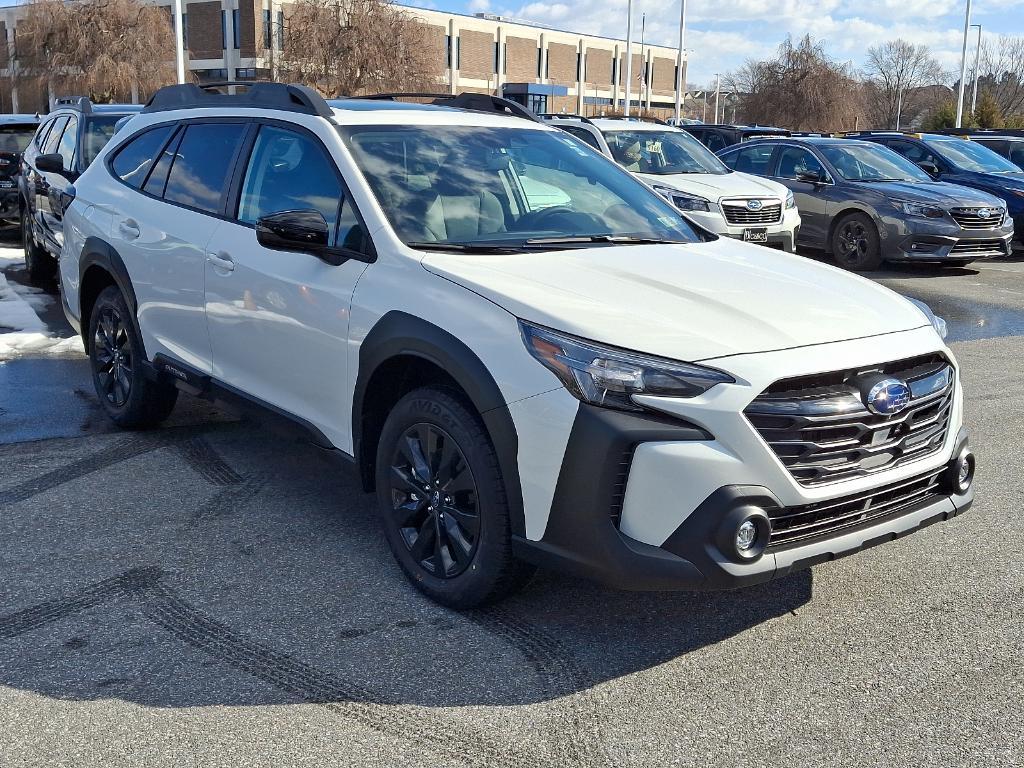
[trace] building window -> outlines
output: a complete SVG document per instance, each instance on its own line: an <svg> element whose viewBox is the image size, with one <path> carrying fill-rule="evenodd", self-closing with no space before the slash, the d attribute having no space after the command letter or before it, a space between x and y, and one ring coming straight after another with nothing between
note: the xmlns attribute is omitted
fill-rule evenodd
<svg viewBox="0 0 1024 768"><path fill-rule="evenodd" d="M494 71L496 75L501 71L500 66L500 43L496 42L494 44Z"/></svg>
<svg viewBox="0 0 1024 768"><path fill-rule="evenodd" d="M502 46L502 68L501 70L502 74L507 74L507 44L503 43Z"/></svg>
<svg viewBox="0 0 1024 768"><path fill-rule="evenodd" d="M579 82L583 82L585 77L583 59L583 54L577 51L577 61L576 65L577 81Z"/></svg>
<svg viewBox="0 0 1024 768"><path fill-rule="evenodd" d="M266 80L270 79L270 70L266 68L259 68L250 67L246 68L235 68L235 81Z"/></svg>
<svg viewBox="0 0 1024 768"><path fill-rule="evenodd" d="M544 71L544 62L543 49L538 46L537 53L537 78L543 78L545 74Z"/></svg>
<svg viewBox="0 0 1024 768"><path fill-rule="evenodd" d="M223 82L228 80L227 69L199 69L197 70L192 70L193 75L197 78L200 83L204 83Z"/></svg>
<svg viewBox="0 0 1024 768"><path fill-rule="evenodd" d="M272 46L272 42L273 38L272 33L272 15L270 9L263 9L263 43L264 49L269 50Z"/></svg>
<svg viewBox="0 0 1024 768"><path fill-rule="evenodd" d="M452 66L452 49L451 36L446 34L445 38L446 60L446 67L450 69Z"/></svg>
<svg viewBox="0 0 1024 768"><path fill-rule="evenodd" d="M446 62L449 69L460 69L460 38L457 36L453 38L447 34L445 38L446 54L447 55Z"/></svg>
<svg viewBox="0 0 1024 768"><path fill-rule="evenodd" d="M618 73L618 59L613 57L612 61L611 72L611 83L615 83L617 81Z"/></svg>
<svg viewBox="0 0 1024 768"><path fill-rule="evenodd" d="M233 40L233 46L236 50L240 48L240 10L235 8L232 12Z"/></svg>
<svg viewBox="0 0 1024 768"><path fill-rule="evenodd" d="M283 51L284 47L284 11L277 11L277 45L279 50Z"/></svg>
<svg viewBox="0 0 1024 768"><path fill-rule="evenodd" d="M227 34L226 29L227 25L226 18L226 11L222 10L221 13L221 21L222 43L222 49L227 49Z"/></svg>
<svg viewBox="0 0 1024 768"><path fill-rule="evenodd" d="M183 47L186 51L188 48L188 16L187 12L182 12L182 31Z"/></svg>
<svg viewBox="0 0 1024 768"><path fill-rule="evenodd" d="M547 95L537 94L527 94L526 100L527 100L526 106L536 114L542 114L547 112Z"/></svg>

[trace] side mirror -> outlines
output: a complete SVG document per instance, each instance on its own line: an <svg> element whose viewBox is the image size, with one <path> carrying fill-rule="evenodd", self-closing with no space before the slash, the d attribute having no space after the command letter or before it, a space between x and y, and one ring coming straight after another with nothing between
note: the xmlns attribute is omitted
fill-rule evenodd
<svg viewBox="0 0 1024 768"><path fill-rule="evenodd" d="M928 161L922 161L916 164L925 172L932 176L937 176L940 174L940 170L934 162Z"/></svg>
<svg viewBox="0 0 1024 768"><path fill-rule="evenodd" d="M797 180L802 182L814 184L822 184L826 182L826 177L824 172L816 171L798 171L796 175Z"/></svg>
<svg viewBox="0 0 1024 768"><path fill-rule="evenodd" d="M338 266L350 259L366 261L371 257L350 249L330 246L330 229L323 215L318 211L311 209L276 212L259 218L256 224L256 240L264 247L275 250L306 253L313 255L331 265Z"/></svg>
<svg viewBox="0 0 1024 768"><path fill-rule="evenodd" d="M63 163L63 157L59 154L54 153L36 156L36 166L38 170L42 172L64 174L65 170Z"/></svg>

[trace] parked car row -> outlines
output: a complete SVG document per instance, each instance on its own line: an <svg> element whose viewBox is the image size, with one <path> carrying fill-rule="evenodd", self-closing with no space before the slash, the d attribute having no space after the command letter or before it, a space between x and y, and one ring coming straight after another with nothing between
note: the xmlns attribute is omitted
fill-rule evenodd
<svg viewBox="0 0 1024 768"><path fill-rule="evenodd" d="M775 220L795 220L785 185L732 171L688 134L670 128L619 121L581 122L591 143L570 134L496 98L446 96L431 105L364 99L327 100L302 86L267 83L233 96L187 84L162 89L95 154L88 145L87 112L62 109L45 120L25 158L38 183L73 178L29 234L59 242L61 298L67 318L82 334L100 407L122 428L147 428L169 416L180 391L233 404L294 432L355 467L365 490L376 493L384 536L411 583L435 600L460 609L498 600L523 584L538 563L631 589L719 589L759 583L902 536L965 511L972 503L975 460L967 441L957 363L942 340L944 325L927 307L828 265L716 235L693 220L711 222L740 184L750 200L771 200ZM769 228L744 221L735 230Z"/></svg>

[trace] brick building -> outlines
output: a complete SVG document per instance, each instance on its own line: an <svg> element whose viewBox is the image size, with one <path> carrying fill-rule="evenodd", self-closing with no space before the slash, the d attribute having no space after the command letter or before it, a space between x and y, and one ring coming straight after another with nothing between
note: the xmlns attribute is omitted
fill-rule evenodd
<svg viewBox="0 0 1024 768"><path fill-rule="evenodd" d="M625 92L625 41L581 34L486 14L471 16L409 7L407 12L427 25L446 57L444 74L438 90L454 92L473 91L503 95L538 111L573 112L592 116L622 109ZM187 67L201 82L273 78L274 53L286 43L283 29L287 4L271 0L204 0L183 4ZM671 114L675 97L676 49L644 44L634 39L632 103L664 116ZM13 56L19 7L0 8L0 63L7 67L0 71L0 112L46 110L47 99L65 94L31 93L24 84L19 89L11 75L18 65ZM154 0L158 4L170 9L167 0Z"/></svg>

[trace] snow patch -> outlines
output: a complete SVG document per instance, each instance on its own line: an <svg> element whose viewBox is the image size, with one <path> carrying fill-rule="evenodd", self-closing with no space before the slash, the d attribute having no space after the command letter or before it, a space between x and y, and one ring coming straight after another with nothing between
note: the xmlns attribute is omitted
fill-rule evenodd
<svg viewBox="0 0 1024 768"><path fill-rule="evenodd" d="M80 337L57 338L52 335L34 310L52 301L49 297L41 294L39 290L9 283L4 275L0 272L0 361L13 357L29 354L58 355L76 353L85 354Z"/></svg>
<svg viewBox="0 0 1024 768"><path fill-rule="evenodd" d="M24 251L20 248L0 247L0 269L5 269L9 267L20 265L24 263Z"/></svg>

